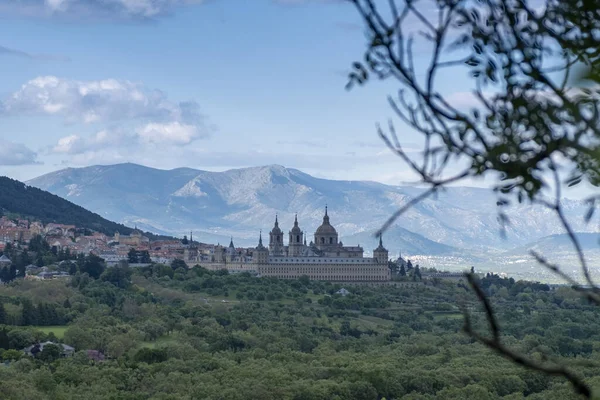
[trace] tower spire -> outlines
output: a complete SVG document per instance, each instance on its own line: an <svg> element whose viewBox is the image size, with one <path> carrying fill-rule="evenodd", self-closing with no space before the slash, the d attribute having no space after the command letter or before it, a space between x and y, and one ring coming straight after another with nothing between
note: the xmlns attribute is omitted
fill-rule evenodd
<svg viewBox="0 0 600 400"><path fill-rule="evenodd" d="M298 226L297 214L296 212L295 217L294 226Z"/></svg>
<svg viewBox="0 0 600 400"><path fill-rule="evenodd" d="M278 227L278 214L276 214L275 225L275 227Z"/></svg>
<svg viewBox="0 0 600 400"><path fill-rule="evenodd" d="M262 237L262 230L260 230L259 237L259 247L262 246L263 246Z"/></svg>
<svg viewBox="0 0 600 400"><path fill-rule="evenodd" d="M325 213L323 219L323 224L329 224L328 208L326 204L325 211Z"/></svg>

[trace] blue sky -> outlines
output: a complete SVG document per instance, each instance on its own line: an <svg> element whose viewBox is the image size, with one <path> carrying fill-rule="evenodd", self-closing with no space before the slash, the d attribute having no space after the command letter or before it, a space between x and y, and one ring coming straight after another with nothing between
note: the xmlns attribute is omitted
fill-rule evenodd
<svg viewBox="0 0 600 400"><path fill-rule="evenodd" d="M353 61L361 58L366 43L355 9L336 0L63 0L0 0L0 174L24 180L65 167L132 162L159 168L189 167L214 170L270 164L279 164L300 169L321 177L345 179L369 179L397 185L414 179L405 165L388 151L376 135L375 122L386 122L392 114L385 97L398 88L393 82L375 83L346 92L346 73ZM447 93L461 95L469 85L465 73L440 78L439 87ZM420 138L397 121L403 143L417 149ZM417 64L424 62L423 52L417 52Z"/></svg>

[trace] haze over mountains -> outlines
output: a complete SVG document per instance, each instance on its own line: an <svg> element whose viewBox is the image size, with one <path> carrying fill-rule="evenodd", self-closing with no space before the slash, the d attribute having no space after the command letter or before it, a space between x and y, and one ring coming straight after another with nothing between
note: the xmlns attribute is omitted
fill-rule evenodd
<svg viewBox="0 0 600 400"><path fill-rule="evenodd" d="M331 220L346 245L360 244L369 252L376 244L372 235L396 209L424 190L407 186L391 186L373 182L328 180L313 177L298 170L275 165L213 172L183 168L171 170L160 170L132 164L65 169L41 176L27 183L65 198L111 220L165 234L181 235L193 231L196 239L206 242L227 242L232 235L236 245L256 246L259 230L270 231L277 213L284 232L291 227L295 212L309 240L321 221L325 205L329 206ZM488 189L456 187L422 202L405 214L383 238L392 254L424 255L451 258L457 256L474 260L500 254L524 255L530 244L548 236L563 233L554 216L542 207L517 206L507 212L511 222L505 239L500 238L495 195ZM598 232L597 226L584 224L585 205L581 201L564 200L565 208L576 232Z"/></svg>

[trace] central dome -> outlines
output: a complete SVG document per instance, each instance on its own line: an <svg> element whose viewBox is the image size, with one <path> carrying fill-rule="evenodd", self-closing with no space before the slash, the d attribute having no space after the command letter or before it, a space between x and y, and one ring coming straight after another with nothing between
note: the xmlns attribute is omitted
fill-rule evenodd
<svg viewBox="0 0 600 400"><path fill-rule="evenodd" d="M337 232L334 227L330 223L329 218L326 206L325 213L323 219L323 223L319 226L315 232L315 243L318 249L320 250L334 246L338 246L338 236Z"/></svg>
<svg viewBox="0 0 600 400"><path fill-rule="evenodd" d="M322 225L318 227L315 233L317 235L332 235L337 234L337 232L335 228L327 222L322 223Z"/></svg>
<svg viewBox="0 0 600 400"><path fill-rule="evenodd" d="M334 227L330 224L329 217L327 211L327 206L325 209L325 214L323 218L323 222L317 229L315 233L315 235L327 235L336 234L337 236L337 232Z"/></svg>

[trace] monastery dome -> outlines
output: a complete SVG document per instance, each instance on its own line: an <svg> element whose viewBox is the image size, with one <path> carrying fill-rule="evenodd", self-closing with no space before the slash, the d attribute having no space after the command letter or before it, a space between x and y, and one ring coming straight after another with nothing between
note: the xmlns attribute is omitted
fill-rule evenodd
<svg viewBox="0 0 600 400"><path fill-rule="evenodd" d="M328 223L323 223L322 225L318 227L315 233L317 235L330 235L337 234L337 232L333 226Z"/></svg>
<svg viewBox="0 0 600 400"><path fill-rule="evenodd" d="M331 225L329 221L329 217L327 213L327 208L326 206L325 214L323 218L323 222L317 229L315 233L316 236L322 236L337 235L337 232L335 228Z"/></svg>

